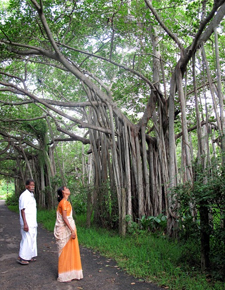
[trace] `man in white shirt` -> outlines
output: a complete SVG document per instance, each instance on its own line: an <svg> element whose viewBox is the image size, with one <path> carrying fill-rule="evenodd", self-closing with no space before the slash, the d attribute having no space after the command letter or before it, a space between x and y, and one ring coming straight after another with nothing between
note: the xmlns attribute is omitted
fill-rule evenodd
<svg viewBox="0 0 225 290"><path fill-rule="evenodd" d="M34 197L34 191L35 185L34 180L26 180L26 190L20 195L19 200L19 210L20 216L21 234L22 238L20 244L19 256L17 262L23 265L27 265L31 262L36 261L37 251L37 214L36 201Z"/></svg>

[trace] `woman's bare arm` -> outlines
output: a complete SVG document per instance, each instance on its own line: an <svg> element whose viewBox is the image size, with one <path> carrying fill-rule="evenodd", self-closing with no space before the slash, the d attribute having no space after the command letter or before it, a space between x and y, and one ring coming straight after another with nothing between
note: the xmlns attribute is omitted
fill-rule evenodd
<svg viewBox="0 0 225 290"><path fill-rule="evenodd" d="M71 236L74 240L76 237L76 235L74 229L73 230L67 218L67 211L65 210L62 211L62 216L65 223L70 230L71 232Z"/></svg>

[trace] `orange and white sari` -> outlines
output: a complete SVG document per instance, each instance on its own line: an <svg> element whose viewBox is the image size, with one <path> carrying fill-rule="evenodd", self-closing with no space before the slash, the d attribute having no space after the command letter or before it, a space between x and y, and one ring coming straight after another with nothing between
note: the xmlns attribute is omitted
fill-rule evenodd
<svg viewBox="0 0 225 290"><path fill-rule="evenodd" d="M81 262L80 253L76 228L74 220L72 216L72 207L70 203L66 200L62 199L58 205L57 212L57 216L54 230L54 234L58 248L58 282L66 282L70 281L74 279L78 279L79 280L83 278L83 274ZM67 218L71 226L75 230L76 236L75 240L71 238L71 232L63 220L62 213L65 209L67 213Z"/></svg>

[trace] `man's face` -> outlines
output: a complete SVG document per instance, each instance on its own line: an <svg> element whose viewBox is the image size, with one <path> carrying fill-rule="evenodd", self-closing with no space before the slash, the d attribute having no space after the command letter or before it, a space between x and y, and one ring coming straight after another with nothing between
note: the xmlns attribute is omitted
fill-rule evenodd
<svg viewBox="0 0 225 290"><path fill-rule="evenodd" d="M30 182L30 183L31 184L27 185L27 189L31 192L34 192L35 185L34 182Z"/></svg>

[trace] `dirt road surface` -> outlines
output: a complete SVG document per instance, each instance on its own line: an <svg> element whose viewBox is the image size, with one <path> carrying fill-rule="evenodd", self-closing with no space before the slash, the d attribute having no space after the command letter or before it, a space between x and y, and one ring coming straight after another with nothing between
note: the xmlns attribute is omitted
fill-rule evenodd
<svg viewBox="0 0 225 290"><path fill-rule="evenodd" d="M57 250L53 234L44 229L40 224L38 227L38 254L37 261L26 265L21 265L15 262L18 256L20 238L21 240L20 232L19 217L17 213L12 212L5 206L4 201L0 201L0 289L4 290L19 289L17 290L38 289L59 290L64 289L68 290L72 289L79 290L155 290L163 289L153 284L145 282L134 278L118 268L115 261L104 257L90 249L80 247L82 263L84 275L84 279L79 281L74 281L67 283L61 283L57 282ZM79 227L78 229L78 238L79 236Z"/></svg>

